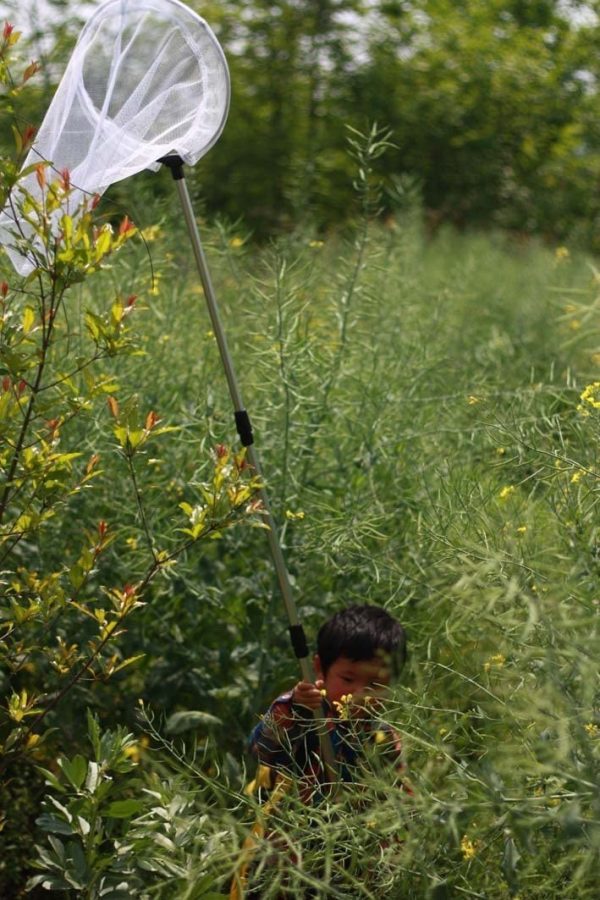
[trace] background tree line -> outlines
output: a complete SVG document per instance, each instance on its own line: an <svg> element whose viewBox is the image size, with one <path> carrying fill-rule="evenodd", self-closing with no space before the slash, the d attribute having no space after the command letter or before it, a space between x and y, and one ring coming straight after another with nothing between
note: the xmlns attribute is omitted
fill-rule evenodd
<svg viewBox="0 0 600 900"><path fill-rule="evenodd" d="M232 76L231 116L217 148L196 168L196 193L204 198L208 212L244 220L260 238L306 218L324 229L347 220L351 207L351 165L346 153L346 123L361 129L374 120L392 130L395 147L381 164L384 177L407 173L420 184L430 222L449 221L461 225L495 224L522 232L579 240L596 248L600 181L597 4L554 0L322 0L223 0L189 3L212 25L226 52ZM46 64L46 86L31 117L40 120L55 79L68 58L68 46L75 38L81 6L54 0L58 14L53 47L46 32L33 39ZM392 189L385 202L390 210L399 199ZM147 193L162 192L152 176ZM131 184L116 195L131 198Z"/></svg>

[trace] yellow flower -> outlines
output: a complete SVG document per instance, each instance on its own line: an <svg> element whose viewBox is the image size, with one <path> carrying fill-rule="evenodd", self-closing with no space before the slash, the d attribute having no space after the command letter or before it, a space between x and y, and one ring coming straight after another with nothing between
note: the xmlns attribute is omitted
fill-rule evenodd
<svg viewBox="0 0 600 900"><path fill-rule="evenodd" d="M577 484L581 479L584 473L580 470L577 470L572 476L570 480L570 483L575 484Z"/></svg>
<svg viewBox="0 0 600 900"><path fill-rule="evenodd" d="M588 735L593 738L597 738L600 734L600 729L598 725L593 723L588 723L583 727Z"/></svg>
<svg viewBox="0 0 600 900"><path fill-rule="evenodd" d="M469 839L465 834L461 840L460 844L460 848L464 859L468 860L472 859L476 855L478 842L474 842Z"/></svg>
<svg viewBox="0 0 600 900"><path fill-rule="evenodd" d="M161 236L161 231L160 226L156 224L143 229L140 233L144 241L148 243L154 241Z"/></svg>
<svg viewBox="0 0 600 900"><path fill-rule="evenodd" d="M586 386L580 396L580 403L577 408L578 412L585 416L590 416L589 407L596 409L600 409L600 381L596 381Z"/></svg>
<svg viewBox="0 0 600 900"><path fill-rule="evenodd" d="M301 520L305 518L305 513L302 511L294 512L288 509L285 513L286 518L289 520Z"/></svg>
<svg viewBox="0 0 600 900"><path fill-rule="evenodd" d="M311 240L309 243L309 247L313 248L314 249L319 249L323 247L325 243L321 240Z"/></svg>
<svg viewBox="0 0 600 900"><path fill-rule="evenodd" d="M474 395L469 395L467 399L468 406L469 405L475 405L479 403L481 399Z"/></svg>
<svg viewBox="0 0 600 900"><path fill-rule="evenodd" d="M155 272L154 274L149 292L153 296L158 296L160 292L160 283L162 276L160 272Z"/></svg>
<svg viewBox="0 0 600 900"><path fill-rule="evenodd" d="M506 449L503 447L500 447L496 448L496 454L500 456L504 456L506 452Z"/></svg>
<svg viewBox="0 0 600 900"><path fill-rule="evenodd" d="M128 746L124 751L125 757L132 759L132 762L139 763L143 752L149 745L149 738L144 734L140 739L140 740Z"/></svg>
<svg viewBox="0 0 600 900"><path fill-rule="evenodd" d="M507 486L503 487L499 493L499 499L502 501L506 500L509 497L515 492L515 488L512 484Z"/></svg>
<svg viewBox="0 0 600 900"><path fill-rule="evenodd" d="M501 668L503 667L506 660L503 654L495 654L486 661L484 665L484 671L489 672L492 667Z"/></svg>
<svg viewBox="0 0 600 900"><path fill-rule="evenodd" d="M137 549L138 545L138 539L134 537L128 537L125 542L129 548L133 550Z"/></svg>
<svg viewBox="0 0 600 900"><path fill-rule="evenodd" d="M558 246L555 251L555 261L558 263L566 261L570 258L570 253L567 247L563 246Z"/></svg>
<svg viewBox="0 0 600 900"><path fill-rule="evenodd" d="M527 529L527 526L523 525L516 528L517 533L522 534L526 533Z"/></svg>
<svg viewBox="0 0 600 900"><path fill-rule="evenodd" d="M580 329L582 324L580 320L578 319L572 319L569 323L569 328L572 330L576 330Z"/></svg>
<svg viewBox="0 0 600 900"><path fill-rule="evenodd" d="M244 244L244 239L238 236L234 236L236 237L231 238L229 242L229 246L235 249L241 248Z"/></svg>

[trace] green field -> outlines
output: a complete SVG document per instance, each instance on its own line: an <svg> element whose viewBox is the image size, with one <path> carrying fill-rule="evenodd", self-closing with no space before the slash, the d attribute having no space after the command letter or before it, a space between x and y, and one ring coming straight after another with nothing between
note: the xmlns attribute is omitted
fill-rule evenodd
<svg viewBox="0 0 600 900"><path fill-rule="evenodd" d="M360 798L350 793L308 815L290 795L273 819L291 849L266 870L265 897L274 896L292 851L303 860L288 876L288 891L311 883L319 896L595 898L600 838L598 657L597 443L600 420L597 380L599 355L597 309L600 278L590 258L497 233L424 232L417 201L381 225L364 220L325 241L300 231L259 249L237 228L203 225L211 270L298 601L311 640L329 612L355 601L388 606L409 630L410 659L386 713L403 736L411 798L392 786L392 774L372 763ZM2 724L7 771L1 876L4 896L19 896L26 876L42 866L34 896L46 885L78 896L213 897L226 891L255 803L241 792L253 763L244 755L247 733L273 697L297 677L265 538L256 516L234 514L217 541L212 533L147 578L158 557L180 547L188 513L214 475L213 448L237 443L226 385L185 233L171 218L128 242L105 271L65 294L33 444L56 409L55 450L82 454L61 464L63 474L22 500L27 488L13 496L13 507L53 509L51 516L30 522L20 543L4 532L5 636L1 690L20 701L37 737L12 752L15 711ZM60 703L53 702L110 618L110 597L141 583L140 604ZM5 306L17 328L3 348L32 349L41 328L29 293L13 292L9 263L2 264L10 287ZM130 330L113 359L97 333L117 295ZM114 540L90 563L81 546L95 544L98 527ZM138 433L147 434L136 453L128 453L119 428ZM92 745L86 736L85 709L97 716ZM51 707L38 728L32 697ZM97 362L83 369L91 345L106 348ZM96 477L80 482L94 454ZM4 371L19 366L9 354Z"/></svg>

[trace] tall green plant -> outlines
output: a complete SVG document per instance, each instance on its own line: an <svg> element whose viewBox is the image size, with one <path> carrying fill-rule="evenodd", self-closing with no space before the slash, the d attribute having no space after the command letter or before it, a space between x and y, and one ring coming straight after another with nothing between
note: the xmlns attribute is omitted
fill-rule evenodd
<svg viewBox="0 0 600 900"><path fill-rule="evenodd" d="M118 377L106 370L107 362L141 350L136 346L132 324L139 306L136 295L104 290L100 302L91 299L86 284L117 263L116 255L138 232L127 215L116 229L97 218L98 197L86 198L74 209L69 171L57 175L45 161L22 171L21 164L34 135L30 128L24 133L14 124L16 154L0 159L1 202L15 218L10 250L28 259L32 272L19 279L3 257L0 290L0 616L0 771L11 776L28 760L52 756L69 731L73 737L92 689L139 660L140 653L124 654L118 642L131 615L143 606L150 584L168 571L198 542L219 537L224 530L238 522L252 523L260 509L253 502L258 483L243 458L220 445L214 453L208 478L199 476L169 512L169 534L153 535L146 499L155 474L147 451L178 429L164 424L157 410L140 405L135 397L120 400ZM122 466L129 482L130 506L144 538L139 547L127 541L128 532L112 520L111 505L104 500ZM13 74L10 57L19 35L6 24L0 46L0 76L5 106L10 107L37 67L31 63L19 77ZM38 192L35 197L23 187L25 176L35 177ZM11 777L3 788L4 809L11 808ZM114 563L127 552L129 572ZM4 836L10 842L10 824L5 822ZM91 512L72 526L83 509ZM95 512L92 495L105 513Z"/></svg>

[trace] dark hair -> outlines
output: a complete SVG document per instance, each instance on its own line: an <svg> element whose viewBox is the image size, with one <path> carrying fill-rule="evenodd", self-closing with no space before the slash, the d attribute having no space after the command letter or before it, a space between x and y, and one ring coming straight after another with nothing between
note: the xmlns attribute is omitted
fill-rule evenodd
<svg viewBox="0 0 600 900"><path fill-rule="evenodd" d="M353 605L334 614L319 630L317 641L317 649L324 674L336 659L345 657L354 661L370 660L381 653L389 657L393 675L398 675L406 659L406 636L402 625L383 608L370 605Z"/></svg>

